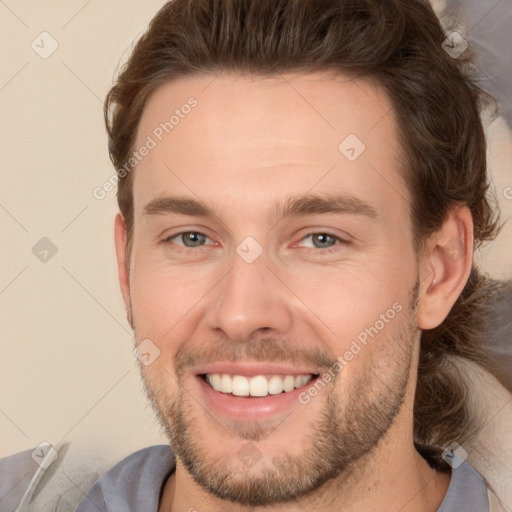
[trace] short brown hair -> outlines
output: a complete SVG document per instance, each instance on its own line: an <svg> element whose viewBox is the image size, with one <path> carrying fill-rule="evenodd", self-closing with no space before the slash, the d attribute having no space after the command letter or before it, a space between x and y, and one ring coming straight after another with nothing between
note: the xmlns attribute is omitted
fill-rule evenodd
<svg viewBox="0 0 512 512"><path fill-rule="evenodd" d="M453 58L442 48L445 34L429 3L422 0L171 0L160 10L136 45L131 56L105 100L105 113L110 155L116 169L123 167L130 158L143 109L150 95L161 85L176 78L194 74L227 72L252 74L256 76L274 76L286 72L306 73L327 70L374 81L386 91L394 109L405 162L403 175L412 199L410 208L416 251L428 236L440 228L450 207L467 204L473 216L475 246L494 237L497 230L497 215L489 201L486 168L486 144L479 113L482 91L468 78L466 53L458 59ZM443 445L456 438L460 441L469 430L464 413L464 389L446 363L446 354L460 355L486 365L480 346L479 304L490 284L473 268L469 281L447 319L436 329L422 333L420 361L415 409L415 439L417 443ZM129 256L133 229L132 172L119 181L118 203L127 226Z"/></svg>

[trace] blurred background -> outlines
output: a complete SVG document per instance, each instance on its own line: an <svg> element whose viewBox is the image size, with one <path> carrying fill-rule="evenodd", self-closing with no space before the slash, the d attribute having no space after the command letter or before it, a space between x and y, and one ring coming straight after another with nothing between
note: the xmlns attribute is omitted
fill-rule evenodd
<svg viewBox="0 0 512 512"><path fill-rule="evenodd" d="M112 461L141 447L160 442L161 437L142 393L138 369L132 351L133 340L119 292L113 241L113 219L117 210L115 190L99 201L92 192L115 172L108 157L101 104L121 60L126 58L134 41L164 2L67 0L47 2L0 1L0 33L2 53L0 79L1 138L0 225L1 232L0 275L1 354L0 359L0 457L48 442L52 444L67 442L73 448L87 438L86 455L92 458L107 451Z"/></svg>

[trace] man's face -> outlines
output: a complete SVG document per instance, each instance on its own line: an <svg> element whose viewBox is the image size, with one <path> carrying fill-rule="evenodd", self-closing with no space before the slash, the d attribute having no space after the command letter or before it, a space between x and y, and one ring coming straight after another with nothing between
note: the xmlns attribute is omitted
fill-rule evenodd
<svg viewBox="0 0 512 512"><path fill-rule="evenodd" d="M156 90L144 109L135 146L152 146L134 172L134 227L129 300L137 342L144 342L152 363L142 367L146 389L177 455L197 483L220 498L248 504L285 501L305 493L340 474L354 470L398 428L412 428L411 410L402 403L412 404L418 336L413 304L418 276L412 241L407 191L401 177L397 130L386 94L370 83L318 74L263 79L230 75L181 78ZM167 133L161 127L178 108L179 119ZM197 102L193 108L182 108L192 96ZM250 390L261 397L245 396Z"/></svg>

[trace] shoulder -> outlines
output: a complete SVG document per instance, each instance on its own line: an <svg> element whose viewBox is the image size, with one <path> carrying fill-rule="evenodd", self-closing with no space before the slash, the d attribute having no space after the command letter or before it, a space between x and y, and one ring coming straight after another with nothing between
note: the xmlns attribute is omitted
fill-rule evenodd
<svg viewBox="0 0 512 512"><path fill-rule="evenodd" d="M417 450L433 469L439 472L450 474L450 483L444 499L437 512L454 512L460 510L467 512L505 512L498 506L499 502L485 478L471 464L467 459L467 452L459 445L455 446L451 445L444 450L436 446L416 445Z"/></svg>
<svg viewBox="0 0 512 512"><path fill-rule="evenodd" d="M176 462L175 455L169 446L159 445L142 449L128 456L113 467L91 488L75 512L122 511L126 512L139 510L156 511L162 486L171 472L175 470Z"/></svg>
<svg viewBox="0 0 512 512"><path fill-rule="evenodd" d="M452 468L450 486L438 512L451 512L462 510L469 512L502 512L499 502L491 491L486 482L479 472L467 462L461 459L456 456Z"/></svg>
<svg viewBox="0 0 512 512"><path fill-rule="evenodd" d="M27 450L0 459L0 510L14 510L21 501L29 489L31 483L39 468L33 457L34 450Z"/></svg>
<svg viewBox="0 0 512 512"><path fill-rule="evenodd" d="M156 445L139 450L129 455L114 466L104 475L100 481L114 481L120 478L130 478L135 474L139 476L142 474L154 475L160 473L163 469L167 469L175 465L175 457L173 452L169 446L165 445Z"/></svg>

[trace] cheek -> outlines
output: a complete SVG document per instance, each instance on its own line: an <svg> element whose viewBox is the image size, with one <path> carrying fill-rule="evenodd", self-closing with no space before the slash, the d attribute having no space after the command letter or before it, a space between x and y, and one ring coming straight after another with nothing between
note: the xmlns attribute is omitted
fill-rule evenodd
<svg viewBox="0 0 512 512"><path fill-rule="evenodd" d="M158 339L165 338L172 329L177 329L201 308L201 302L215 282L214 277L219 273L212 272L211 269L173 266L161 262L161 261L142 260L135 266L131 278L131 293L133 313L138 331L144 335L149 332Z"/></svg>
<svg viewBox="0 0 512 512"><path fill-rule="evenodd" d="M294 292L305 305L303 310L304 316L301 320L308 318L311 330L319 337L325 339L331 354L336 356L345 354L347 350L357 351L357 347L353 349L353 341L358 342L361 348L369 346L372 340L392 335L404 321L404 312L408 309L410 284L414 282L413 273L409 276L407 271L398 275L386 267L365 265L364 267L354 265L340 269L334 269L312 279L310 275L306 277L304 273L293 276ZM287 279L293 279L290 274Z"/></svg>
<svg viewBox="0 0 512 512"><path fill-rule="evenodd" d="M408 294L415 278L412 254L406 253L407 247L397 242L392 246L380 247L331 266L307 262L289 264L277 262L274 269L286 286L276 282L274 293L282 293L283 297L277 297L295 318L297 326L303 326L305 336L324 341L331 354L342 355L359 335L364 339L366 330L374 326L385 335L391 330L388 321L397 308L396 303L404 310L408 304ZM132 305L138 339L150 338L164 347L168 347L171 340L189 339L197 329L205 326L204 315L212 308L216 307L222 285L219 281L229 268L229 264L224 265L218 261L197 265L171 265L160 258L148 256L139 251L135 258L131 278ZM253 293L268 293L264 288ZM392 327L397 324L393 316ZM269 282L274 278L269 274ZM387 322L381 330L382 322Z"/></svg>
<svg viewBox="0 0 512 512"><path fill-rule="evenodd" d="M160 357L156 359L148 366L142 366L141 371L146 392L150 395L151 402L158 405L160 412L165 414L169 409L176 397L178 397L180 392L180 386L177 378L174 374L172 367L167 361L166 353L162 353Z"/></svg>

